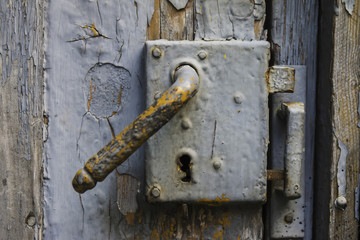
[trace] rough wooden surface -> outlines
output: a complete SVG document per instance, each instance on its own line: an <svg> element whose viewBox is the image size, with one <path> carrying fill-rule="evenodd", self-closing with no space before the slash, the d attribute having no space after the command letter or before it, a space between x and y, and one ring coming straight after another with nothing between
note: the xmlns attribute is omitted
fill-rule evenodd
<svg viewBox="0 0 360 240"><path fill-rule="evenodd" d="M42 71L43 65L43 1L39 0L33 1L17 1L5 0L0 2L0 30L1 34L0 41L0 124L0 176L1 180L0 187L0 239L38 239L41 235L42 220L41 197L41 180L42 136L43 76Z"/></svg>
<svg viewBox="0 0 360 240"><path fill-rule="evenodd" d="M311 239L312 233L312 215L313 210L312 206L313 196L313 179L315 128L316 109L315 108L316 85L317 41L318 19L318 1L314 0L298 1L275 0L268 4L270 16L269 24L271 25L269 35L269 39L272 45L272 58L271 60L274 65L302 65L306 66L307 87L306 100L306 148L305 171L305 226L305 239Z"/></svg>
<svg viewBox="0 0 360 240"><path fill-rule="evenodd" d="M360 28L359 19L360 1L356 0L351 11L351 1L343 1L337 0L332 4L327 1L321 1L321 9L322 15L320 19L319 72L318 98L319 118L317 122L317 143L316 190L315 235L315 239L358 239L358 222L355 217L356 202L360 199L355 199L355 191L358 186L359 172L359 159L360 151L359 146L360 138L358 125L359 119L358 111L359 101L358 97L359 91L359 80ZM347 207L343 210L335 206L336 197L339 197L343 188L345 188L345 196L347 200ZM346 169L338 171L340 161L346 161ZM349 151L347 155L340 157L345 149ZM346 184L339 182L343 175Z"/></svg>

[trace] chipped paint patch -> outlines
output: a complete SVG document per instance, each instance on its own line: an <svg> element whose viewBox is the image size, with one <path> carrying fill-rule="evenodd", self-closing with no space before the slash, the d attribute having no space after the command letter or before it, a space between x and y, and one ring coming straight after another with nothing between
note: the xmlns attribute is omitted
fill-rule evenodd
<svg viewBox="0 0 360 240"><path fill-rule="evenodd" d="M358 221L360 220L359 217L360 212L358 211L360 211L359 207L360 195L360 175L359 173L358 181L358 185L355 190L355 217Z"/></svg>
<svg viewBox="0 0 360 240"><path fill-rule="evenodd" d="M84 96L87 104L86 109L98 118L106 118L112 116L121 110L123 104L126 100L130 87L131 87L130 82L131 75L127 69L108 63L97 63L87 73L83 82L83 86Z"/></svg>
<svg viewBox="0 0 360 240"><path fill-rule="evenodd" d="M337 177L338 191L338 195L341 196L346 196L346 159L348 154L348 150L345 144L338 138L338 146L340 149L340 155L337 166Z"/></svg>
<svg viewBox="0 0 360 240"><path fill-rule="evenodd" d="M185 8L187 4L188 0L167 0L178 10L180 10Z"/></svg>
<svg viewBox="0 0 360 240"><path fill-rule="evenodd" d="M342 3L344 3L346 11L347 11L351 16L354 8L355 2L355 0L342 0Z"/></svg>

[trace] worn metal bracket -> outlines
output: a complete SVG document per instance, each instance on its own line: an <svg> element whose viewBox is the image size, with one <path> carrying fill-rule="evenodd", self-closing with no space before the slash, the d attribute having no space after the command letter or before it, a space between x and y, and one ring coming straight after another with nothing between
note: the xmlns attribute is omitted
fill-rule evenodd
<svg viewBox="0 0 360 240"><path fill-rule="evenodd" d="M264 203L266 199L266 177L268 134L268 95L267 76L269 53L269 43L264 41L213 41L209 42L201 41L171 41L160 40L146 42L147 105L151 104L158 93L169 87L174 69L184 64L189 64L197 70L201 83L198 94L165 126L146 143L146 187L148 200L152 202L166 202L171 201L203 203L213 205L228 203Z"/></svg>
<svg viewBox="0 0 360 240"><path fill-rule="evenodd" d="M295 70L296 85L294 87L294 93L275 93L270 96L271 102L270 119L272 132L270 138L270 150L271 162L270 164L272 169L282 170L284 174L283 179L275 179L272 184L269 207L270 217L269 221L270 235L271 239L285 239L304 238L305 210L305 194L304 187L305 183L304 174L304 158L305 154L304 141L304 130L305 112L304 105L306 101L306 66L288 66ZM278 76L283 76L287 74L278 74Z"/></svg>

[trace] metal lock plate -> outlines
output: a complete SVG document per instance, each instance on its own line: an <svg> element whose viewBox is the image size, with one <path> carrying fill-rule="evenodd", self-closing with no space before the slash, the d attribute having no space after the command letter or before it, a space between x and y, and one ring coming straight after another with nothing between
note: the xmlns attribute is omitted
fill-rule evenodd
<svg viewBox="0 0 360 240"><path fill-rule="evenodd" d="M158 94L169 88L172 83L173 73L178 66L188 64L194 67L198 73L200 78L199 92L181 111L151 138L146 142L146 186L148 200L161 202L172 201L195 202L213 204L218 204L232 202L266 202L266 170L268 137L268 91L266 81L266 74L269 56L269 43L264 41L245 42L241 41L171 41L159 40L146 42L147 106L151 105Z"/></svg>

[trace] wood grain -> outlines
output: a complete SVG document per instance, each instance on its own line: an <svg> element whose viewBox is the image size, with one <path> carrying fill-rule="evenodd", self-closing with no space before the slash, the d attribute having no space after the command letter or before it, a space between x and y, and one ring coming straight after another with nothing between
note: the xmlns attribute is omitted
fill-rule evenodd
<svg viewBox="0 0 360 240"><path fill-rule="evenodd" d="M318 99L317 141L316 190L322 192L316 192L315 211L315 239L358 239L358 222L355 218L355 202L360 199L355 199L355 190L358 185L359 173L360 138L358 125L359 119L357 110L358 106L359 80L360 28L359 19L360 1L356 0L352 14L345 9L345 4L337 0L333 2L321 1L321 10L324 14L320 17L319 72ZM335 207L335 202L339 194L337 178L339 161L341 150L338 145L340 141L346 146L348 153L346 160L346 192L347 206L345 210Z"/></svg>
<svg viewBox="0 0 360 240"><path fill-rule="evenodd" d="M358 108L359 101L358 97L360 80L359 76L360 36L360 21L359 17L360 9L360 1L356 0L352 16L347 12L344 4L338 1L339 15L335 17L334 32L334 41L332 71L331 79L333 88L332 104L333 146L331 171L333 175L337 175L337 166L340 156L340 150L338 146L338 140L342 141L346 146L349 153L346 160L346 197L348 206L345 211L335 208L333 204L339 195L337 181L331 181L331 187L330 210L330 222L329 231L330 239L356 239L358 235L358 223L355 217L355 202L360 199L355 199L355 189L358 185L360 163L359 162L360 150L359 146L360 140L360 131L357 125L359 121Z"/></svg>
<svg viewBox="0 0 360 240"><path fill-rule="evenodd" d="M0 239L36 239L41 238L42 217L41 194L41 169L43 142L42 130L43 124L42 116L43 96L43 67L42 62L44 57L43 48L44 31L42 26L44 10L43 11L44 2L39 0L23 3L19 1L10 1L6 0L0 2L0 31L2 36L0 40L1 47L0 54L0 154L0 207L1 211L0 224Z"/></svg>

